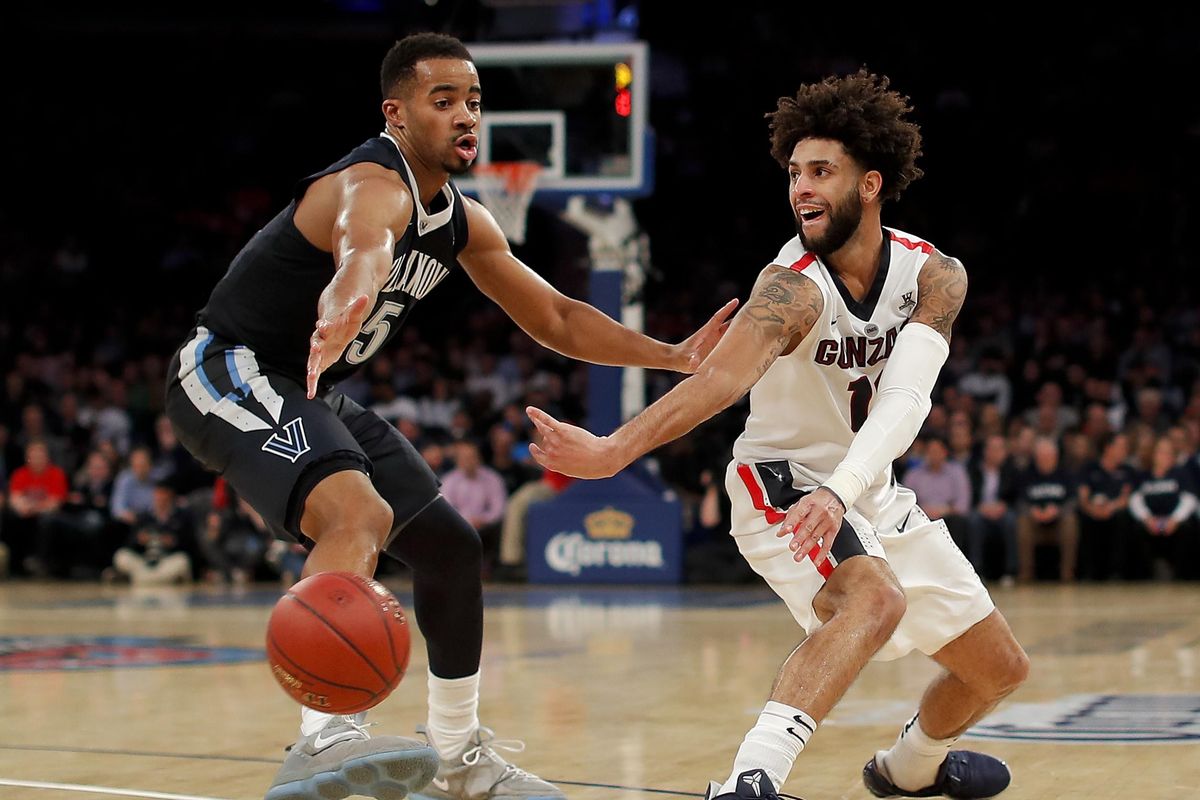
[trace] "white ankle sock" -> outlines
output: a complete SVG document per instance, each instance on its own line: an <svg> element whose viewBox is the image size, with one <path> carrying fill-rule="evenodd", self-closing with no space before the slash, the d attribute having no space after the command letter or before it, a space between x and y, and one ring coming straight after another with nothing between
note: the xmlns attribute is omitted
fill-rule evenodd
<svg viewBox="0 0 1200 800"><path fill-rule="evenodd" d="M794 762L817 727L816 723L805 711L770 700L765 706L756 724L746 735L736 755L731 775L722 786L718 794L729 793L735 790L738 777L747 770L760 769L765 771L777 790L781 789L789 774Z"/></svg>
<svg viewBox="0 0 1200 800"><path fill-rule="evenodd" d="M939 740L932 739L923 730L916 714L903 728L896 742L890 750L876 753L876 762L895 786L910 791L916 791L928 787L934 783L940 766L958 737Z"/></svg>
<svg viewBox="0 0 1200 800"><path fill-rule="evenodd" d="M301 708L301 736L309 736L314 734L323 729L333 716L333 715L317 711L306 706Z"/></svg>
<svg viewBox="0 0 1200 800"><path fill-rule="evenodd" d="M479 728L478 709L480 673L458 679L442 679L429 672L428 677L429 709L427 729L431 743L442 758L448 760L461 754L466 748L469 738Z"/></svg>

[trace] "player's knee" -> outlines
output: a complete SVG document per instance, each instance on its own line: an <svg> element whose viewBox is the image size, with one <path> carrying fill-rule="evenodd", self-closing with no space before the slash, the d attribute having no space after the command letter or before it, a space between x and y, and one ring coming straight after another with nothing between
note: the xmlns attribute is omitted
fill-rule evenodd
<svg viewBox="0 0 1200 800"><path fill-rule="evenodd" d="M1030 668L1030 660L1021 646L1014 641L1012 646L1006 653L1002 661L1003 666L997 680L996 692L997 698L1002 698L1010 694L1028 679Z"/></svg>
<svg viewBox="0 0 1200 800"><path fill-rule="evenodd" d="M874 585L864 598L866 610L870 613L876 637L880 640L880 646L890 638L898 626L906 611L906 600L902 589L893 582L887 581Z"/></svg>
<svg viewBox="0 0 1200 800"><path fill-rule="evenodd" d="M482 540L477 530L463 519L460 524L449 525L446 530L446 537L448 544L445 553L447 559L462 568L477 572L482 562Z"/></svg>
<svg viewBox="0 0 1200 800"><path fill-rule="evenodd" d="M443 575L471 574L478 581L482 560L482 541L477 531L443 498L439 498L398 532L388 549L389 553L415 570Z"/></svg>
<svg viewBox="0 0 1200 800"><path fill-rule="evenodd" d="M390 534L393 522L393 513L389 505L377 494L366 493L347 503L332 532L337 536L360 539L365 546L373 548L378 553Z"/></svg>

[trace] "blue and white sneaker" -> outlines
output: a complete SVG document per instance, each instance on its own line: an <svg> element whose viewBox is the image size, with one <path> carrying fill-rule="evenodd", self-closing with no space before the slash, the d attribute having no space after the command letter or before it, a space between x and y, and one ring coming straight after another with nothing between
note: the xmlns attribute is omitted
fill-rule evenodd
<svg viewBox="0 0 1200 800"><path fill-rule="evenodd" d="M934 797L943 796L960 800L980 800L998 795L1008 787L1011 781L1011 772L1005 762L985 754L968 751L951 751L939 768L934 784L921 790L909 791L901 789L893 784L877 763L878 756L871 759L863 768L863 782L872 794L881 798L904 797Z"/></svg>
<svg viewBox="0 0 1200 800"><path fill-rule="evenodd" d="M309 736L302 736L292 747L265 796L265 800L340 800L353 794L384 800L402 800L415 790L425 787L437 773L440 760L433 748L420 741L395 736L371 738L362 725L365 714L350 716L333 716L323 729Z"/></svg>
<svg viewBox="0 0 1200 800"><path fill-rule="evenodd" d="M739 776L734 791L718 794L722 785L711 781L703 800L802 800L791 795L782 794L777 791L766 772L758 769L743 771Z"/></svg>

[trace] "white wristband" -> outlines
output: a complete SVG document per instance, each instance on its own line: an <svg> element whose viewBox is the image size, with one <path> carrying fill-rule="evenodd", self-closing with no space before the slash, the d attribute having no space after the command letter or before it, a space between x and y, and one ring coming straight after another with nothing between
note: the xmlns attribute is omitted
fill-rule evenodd
<svg viewBox="0 0 1200 800"><path fill-rule="evenodd" d="M878 390L866 419L852 441L845 457L823 485L837 496L848 510L859 497L894 460L906 451L915 438L931 407L930 396L939 373L949 354L949 346L945 338L928 325L910 322L898 334L893 350L883 371Z"/></svg>

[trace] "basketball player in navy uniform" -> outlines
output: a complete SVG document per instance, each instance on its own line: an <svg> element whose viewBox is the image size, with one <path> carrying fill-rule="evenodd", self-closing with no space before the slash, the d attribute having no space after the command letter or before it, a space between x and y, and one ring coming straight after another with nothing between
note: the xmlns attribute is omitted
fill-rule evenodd
<svg viewBox="0 0 1200 800"><path fill-rule="evenodd" d="M383 551L412 567L415 618L428 643L428 744L399 737L368 738L360 717L331 716L303 708L301 734L267 793L268 800L315 800L350 793L393 799L418 790L425 799L562 798L560 790L505 761L495 750L493 731L481 726L477 714L482 636L481 545L477 532L439 495L439 482L409 442L386 421L337 392L332 386L372 357L395 333L417 302L459 267L537 341L568 356L609 364L693 371L720 338L730 305L684 343L669 346L627 329L587 304L564 297L514 256L495 220L482 206L462 196L448 177L467 171L477 154L482 89L471 56L460 42L444 35L420 34L401 40L386 54L381 71L385 130L331 166L299 182L291 203L244 246L198 316L198 325L173 359L167 391L168 412L180 440L196 456L223 475L278 533L292 536L310 548L305 575L336 570L371 576Z"/></svg>
<svg viewBox="0 0 1200 800"><path fill-rule="evenodd" d="M881 207L923 173L914 164L920 152L920 129L907 119L907 99L888 89L888 79L862 72L801 87L795 97L782 98L771 117L772 153L789 173L789 197L799 231L761 273L746 305L700 370L609 437L598 438L532 408L528 412L544 438L531 452L545 467L580 477L606 477L729 406L750 390L750 410L745 431L734 445L726 483L732 506L732 533L744 557L784 600L808 637L785 660L761 715L741 744L727 779L709 784L707 799L776 798L800 751L870 659L895 659L917 648L943 667L892 747L878 752L864 766L863 781L875 796L982 798L1000 793L1011 781L1006 764L985 754L950 749L961 734L1026 679L1028 659L943 523L926 518L911 491L895 482L890 464L909 447L929 410L932 387L948 354L952 324L964 301L967 283L963 266L916 236L881 226Z"/></svg>

